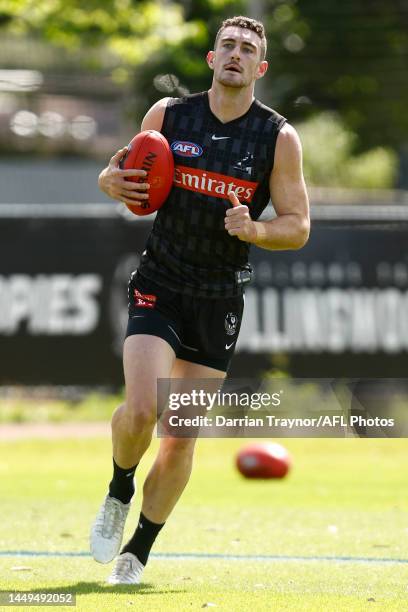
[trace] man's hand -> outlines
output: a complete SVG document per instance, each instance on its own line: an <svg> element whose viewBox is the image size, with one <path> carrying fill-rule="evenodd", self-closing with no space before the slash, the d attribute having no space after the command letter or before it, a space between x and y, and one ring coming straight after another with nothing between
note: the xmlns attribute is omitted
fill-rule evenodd
<svg viewBox="0 0 408 612"><path fill-rule="evenodd" d="M133 169L123 170L119 168L119 163L122 158L127 152L127 146L117 151L110 161L108 166L103 170L99 176L98 181L99 188L110 197L115 200L121 201L128 204L136 205L141 205L144 200L148 199L148 193L146 193L150 186L149 183L128 181L124 177L139 177L141 181L147 174L144 170L138 169Z"/></svg>
<svg viewBox="0 0 408 612"><path fill-rule="evenodd" d="M225 228L228 232L230 236L235 236L239 239L246 242L254 242L257 237L257 231L255 222L251 219L247 205L242 205L238 199L235 193L231 191L228 195L228 197L233 207L226 211L225 222Z"/></svg>

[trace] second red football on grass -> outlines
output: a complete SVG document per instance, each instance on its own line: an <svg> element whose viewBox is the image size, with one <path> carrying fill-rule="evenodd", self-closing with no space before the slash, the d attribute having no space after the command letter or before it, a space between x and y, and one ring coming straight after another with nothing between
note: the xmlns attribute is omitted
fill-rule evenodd
<svg viewBox="0 0 408 612"><path fill-rule="evenodd" d="M238 453L236 457L236 466L240 473L247 478L283 478L288 472L291 466L291 458L288 452L282 445L272 442L254 442L245 445Z"/></svg>

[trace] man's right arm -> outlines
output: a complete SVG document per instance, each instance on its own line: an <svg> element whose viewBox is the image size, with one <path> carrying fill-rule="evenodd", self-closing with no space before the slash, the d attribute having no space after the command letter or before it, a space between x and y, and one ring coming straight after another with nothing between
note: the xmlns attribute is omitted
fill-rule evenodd
<svg viewBox="0 0 408 612"><path fill-rule="evenodd" d="M127 146L116 152L110 160L109 164L100 174L98 178L98 185L100 189L110 197L115 200L134 205L141 205L143 201L148 198L147 190L150 186L146 183L138 183L131 181L127 181L125 177L138 177L143 178L146 174L145 170L137 169L133 169L123 170L119 168L119 163L127 151ZM163 98L154 104L145 115L141 125L141 131L152 129L154 130L161 131L163 123L166 106L169 98Z"/></svg>

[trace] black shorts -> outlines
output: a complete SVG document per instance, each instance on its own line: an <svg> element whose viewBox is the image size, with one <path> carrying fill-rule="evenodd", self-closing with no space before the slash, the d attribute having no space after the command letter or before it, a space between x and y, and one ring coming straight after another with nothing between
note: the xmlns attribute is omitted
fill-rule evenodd
<svg viewBox="0 0 408 612"><path fill-rule="evenodd" d="M227 372L229 363L233 355L242 320L244 300L243 296L214 299L190 296L172 291L147 279L137 272L133 272L128 283L128 310L129 316L126 337L136 334L146 334L160 337L170 344L178 358Z"/></svg>

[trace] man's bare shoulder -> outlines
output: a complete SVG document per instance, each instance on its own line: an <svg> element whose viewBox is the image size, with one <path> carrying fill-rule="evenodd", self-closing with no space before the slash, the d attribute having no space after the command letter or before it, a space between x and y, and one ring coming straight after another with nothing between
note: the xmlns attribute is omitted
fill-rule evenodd
<svg viewBox="0 0 408 612"><path fill-rule="evenodd" d="M154 103L148 111L143 119L141 126L141 131L152 129L160 131L162 127L165 113L168 103L171 98L167 97L161 99Z"/></svg>
<svg viewBox="0 0 408 612"><path fill-rule="evenodd" d="M276 145L275 158L276 165L277 164L292 160L301 159L302 153L302 148L299 135L295 128L289 123L285 122L279 132Z"/></svg>
<svg viewBox="0 0 408 612"><path fill-rule="evenodd" d="M300 145L300 138L298 133L294 126L287 122L286 121L281 128L278 134L278 140L283 146L287 146L289 147L295 145Z"/></svg>
<svg viewBox="0 0 408 612"><path fill-rule="evenodd" d="M167 107L169 100L173 99L169 97L165 97L165 98L160 99L156 102L153 105L150 110L154 109L159 110L165 110Z"/></svg>

